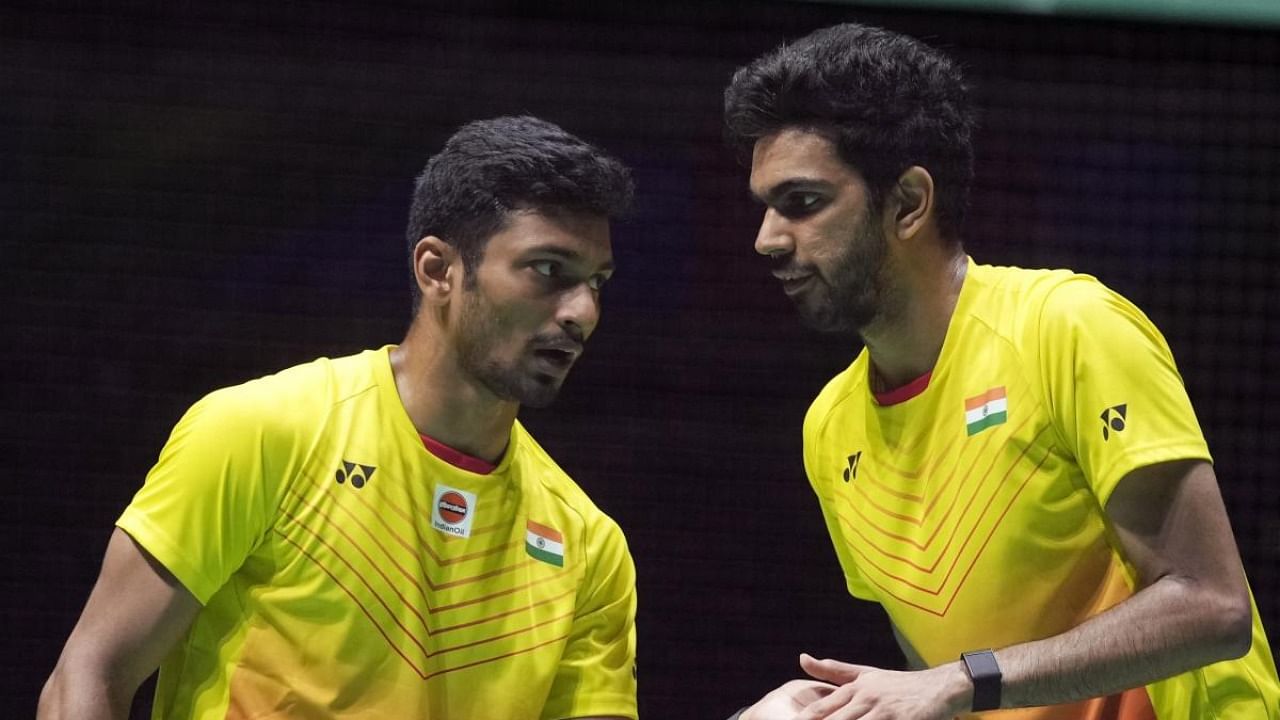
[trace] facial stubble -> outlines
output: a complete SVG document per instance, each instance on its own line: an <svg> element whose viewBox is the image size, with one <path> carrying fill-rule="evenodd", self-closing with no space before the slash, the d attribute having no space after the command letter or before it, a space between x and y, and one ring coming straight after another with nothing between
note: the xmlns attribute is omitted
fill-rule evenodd
<svg viewBox="0 0 1280 720"><path fill-rule="evenodd" d="M820 296L797 302L797 308L803 322L812 329L827 333L860 333L886 311L885 305L891 295L887 272L888 244L881 231L878 214L867 212L829 269L819 273L819 279L828 290Z"/></svg>
<svg viewBox="0 0 1280 720"><path fill-rule="evenodd" d="M469 287L464 284L462 309L460 313L457 347L460 368L500 399L535 408L546 407L553 402L560 388L561 378L535 372L523 367L527 348L523 346L516 358L506 359L499 356L502 339L513 334L510 323L499 309L489 302L477 285Z"/></svg>

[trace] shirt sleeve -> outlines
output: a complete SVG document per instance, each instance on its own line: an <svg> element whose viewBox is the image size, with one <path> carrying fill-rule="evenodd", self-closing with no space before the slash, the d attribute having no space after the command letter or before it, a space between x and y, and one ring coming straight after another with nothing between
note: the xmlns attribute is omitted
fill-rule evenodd
<svg viewBox="0 0 1280 720"><path fill-rule="evenodd" d="M1038 330L1045 391L1057 431L1081 467L1100 504L1105 505L1118 483L1130 472L1147 465L1181 459L1211 459L1181 377L1165 339L1151 321L1133 304L1088 276L1076 276L1051 289L1043 307Z"/></svg>
<svg viewBox="0 0 1280 720"><path fill-rule="evenodd" d="M272 467L272 447L280 441L268 429L253 395L240 386L214 392L193 405L178 422L144 484L116 523L163 565L204 605L241 565L269 530L274 517L281 469Z"/></svg>
<svg viewBox="0 0 1280 720"><path fill-rule="evenodd" d="M863 578L849 548L835 504L836 500L830 482L823 469L828 467L828 472L838 472L834 468L845 467L836 459L827 457L823 453L822 432L826 418L826 390L814 403L806 415L803 431L803 457L806 475L817 498L829 536L845 578L848 591L856 598L875 602L879 601L871 587Z"/></svg>
<svg viewBox="0 0 1280 720"><path fill-rule="evenodd" d="M545 720L597 716L637 717L636 642L635 617L636 613L635 568L621 529L610 519L601 515L586 544L589 550L588 567L568 642L560 661L542 716Z"/></svg>

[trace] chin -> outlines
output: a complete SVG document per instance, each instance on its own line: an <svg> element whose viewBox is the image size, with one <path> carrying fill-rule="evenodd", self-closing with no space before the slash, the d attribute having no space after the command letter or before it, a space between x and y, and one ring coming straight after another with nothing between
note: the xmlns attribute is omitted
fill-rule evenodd
<svg viewBox="0 0 1280 720"><path fill-rule="evenodd" d="M558 395L558 388L547 391L543 391L531 393L524 393L522 397L517 400L522 407L529 407L537 409L551 406Z"/></svg>
<svg viewBox="0 0 1280 720"><path fill-rule="evenodd" d="M551 405L557 397L561 387L562 379L543 376L529 378L522 382L514 398L522 407L543 408Z"/></svg>

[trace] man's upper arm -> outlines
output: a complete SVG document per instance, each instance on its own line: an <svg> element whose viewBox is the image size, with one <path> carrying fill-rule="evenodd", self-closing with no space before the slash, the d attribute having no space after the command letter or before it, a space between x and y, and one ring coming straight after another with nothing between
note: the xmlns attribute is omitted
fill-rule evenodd
<svg viewBox="0 0 1280 720"><path fill-rule="evenodd" d="M1157 328L1135 305L1091 279L1076 277L1056 286L1044 302L1037 327L1038 370L1042 377L1045 399L1064 450L1076 460L1093 492L1104 506L1120 481L1139 468L1179 460L1210 460L1210 455L1169 346Z"/></svg>
<svg viewBox="0 0 1280 720"><path fill-rule="evenodd" d="M1206 592L1211 600L1222 603L1224 613L1242 614L1245 625L1249 622L1250 603L1242 566L1213 468L1209 463L1197 460L1185 460L1140 467L1127 475L1118 483L1105 508L1125 556L1137 573L1140 588L1166 577L1188 583L1196 590Z"/></svg>
<svg viewBox="0 0 1280 720"><path fill-rule="evenodd" d="M592 553L569 638L559 664L543 714L543 718L631 718L636 716L636 682L635 671L636 641L635 618L636 611L635 568L621 531L613 521L602 517L592 530L595 535L589 546Z"/></svg>
<svg viewBox="0 0 1280 720"><path fill-rule="evenodd" d="M196 598L122 530L116 529L111 536L100 573L85 608L64 649L41 704L41 717L83 717L77 710L77 698L97 693L114 706L126 708L136 689L158 666L164 657L189 628L202 607Z"/></svg>

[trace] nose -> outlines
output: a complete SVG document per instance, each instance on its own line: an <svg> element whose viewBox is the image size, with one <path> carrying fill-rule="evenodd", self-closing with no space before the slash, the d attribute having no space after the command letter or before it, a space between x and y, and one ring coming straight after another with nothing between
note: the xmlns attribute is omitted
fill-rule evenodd
<svg viewBox="0 0 1280 720"><path fill-rule="evenodd" d="M557 323L570 337L579 342L584 342L591 334L598 323L600 314L600 304L598 292L590 287L584 282L567 289L561 296L556 318Z"/></svg>
<svg viewBox="0 0 1280 720"><path fill-rule="evenodd" d="M758 254L770 256L786 255L794 251L794 238L790 232L789 225L785 218L772 208L768 208L765 212L754 245L755 250Z"/></svg>

